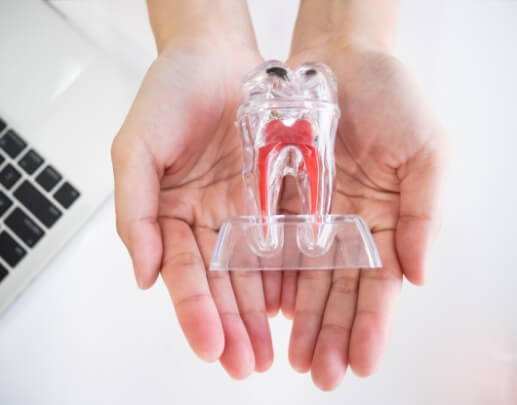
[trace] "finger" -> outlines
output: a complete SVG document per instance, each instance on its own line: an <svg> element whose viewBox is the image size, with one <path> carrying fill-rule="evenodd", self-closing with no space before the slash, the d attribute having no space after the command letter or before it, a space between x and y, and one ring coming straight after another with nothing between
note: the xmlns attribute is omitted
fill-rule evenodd
<svg viewBox="0 0 517 405"><path fill-rule="evenodd" d="M405 166L399 170L400 184L400 209L399 218L396 229L396 244L398 255L404 274L409 281L420 286L424 283L425 268L431 244L439 229L441 192L446 161L444 149L447 148L441 143L433 149L420 153Z"/></svg>
<svg viewBox="0 0 517 405"><path fill-rule="evenodd" d="M284 270L282 276L281 309L284 316L288 319L293 320L295 313L295 308L297 288L298 271L294 270ZM284 243L282 255L282 269L298 269L302 259L296 241L296 237L297 227L284 227Z"/></svg>
<svg viewBox="0 0 517 405"><path fill-rule="evenodd" d="M255 367L255 359L252 344L245 325L241 317L228 271L208 271L207 276L211 292L221 318L225 339L225 345L224 350L220 358L221 363L230 376L237 379L242 379L250 375ZM205 262L209 263L217 235L214 231L204 228L196 229L196 234Z"/></svg>
<svg viewBox="0 0 517 405"><path fill-rule="evenodd" d="M348 349L351 330L355 312L358 288L359 270L355 269L334 270L332 283L312 361L311 372L313 380L319 388L326 391L336 388L346 372L348 364Z"/></svg>
<svg viewBox="0 0 517 405"><path fill-rule="evenodd" d="M230 272L230 278L241 318L243 321L252 345L255 359L255 370L261 372L266 370L271 366L273 359L273 351L270 330L266 310L266 306L261 271L234 271ZM254 268L267 267L278 267L278 258L259 258L253 255L245 255L240 259L247 263L244 267Z"/></svg>
<svg viewBox="0 0 517 405"><path fill-rule="evenodd" d="M267 313L271 317L275 316L279 311L281 303L282 281L282 272L277 270L268 270L262 272L262 280ZM282 268L282 254L274 257L265 257L260 259L260 264L265 268Z"/></svg>
<svg viewBox="0 0 517 405"><path fill-rule="evenodd" d="M159 226L157 220L159 188L159 174L148 151L140 141L124 134L124 128L112 144L112 156L115 184L115 203L118 233L126 246L132 259L136 279L140 288L147 288L151 286L158 276L162 255L162 243Z"/></svg>
<svg viewBox="0 0 517 405"><path fill-rule="evenodd" d="M282 312L285 317L290 320L294 319L295 313L296 296L297 292L297 287L298 271L294 270L287 270L283 271L282 278L281 302L281 306Z"/></svg>
<svg viewBox="0 0 517 405"><path fill-rule="evenodd" d="M289 351L289 360L293 368L299 372L305 372L309 370L311 366L314 350L321 324L324 311L331 282L332 272L327 270L300 270L298 277L295 312L293 324L290 338Z"/></svg>
<svg viewBox="0 0 517 405"><path fill-rule="evenodd" d="M190 226L181 220L161 218L160 221L164 243L164 255L161 273L175 307L178 320L189 343L195 353L201 358L207 361L215 361L220 357L225 346L225 339L222 323L215 304L212 298L206 276L204 263Z"/></svg>
<svg viewBox="0 0 517 405"><path fill-rule="evenodd" d="M281 271L265 271L262 273L262 277L264 292L267 314L271 317L275 316L278 312L280 308L282 287L282 275Z"/></svg>
<svg viewBox="0 0 517 405"><path fill-rule="evenodd" d="M394 232L390 231L382 231L373 235L383 262L383 267L379 269L371 269L361 270L355 318L352 327L348 356L350 365L355 374L359 376L371 375L376 368L387 343L396 302L401 290L402 278L402 273L395 250Z"/></svg>
<svg viewBox="0 0 517 405"><path fill-rule="evenodd" d="M233 271L230 276L240 315L245 325L253 348L255 360L255 370L260 372L265 371L271 366L273 359L273 351L270 330L266 310L261 273L258 271Z"/></svg>

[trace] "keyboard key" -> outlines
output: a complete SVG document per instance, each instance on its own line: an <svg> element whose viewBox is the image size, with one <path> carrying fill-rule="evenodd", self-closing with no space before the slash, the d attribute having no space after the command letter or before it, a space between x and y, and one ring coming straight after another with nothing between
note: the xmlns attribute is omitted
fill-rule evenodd
<svg viewBox="0 0 517 405"><path fill-rule="evenodd" d="M2 165L5 160L5 159L1 153L0 155L0 167Z"/></svg>
<svg viewBox="0 0 517 405"><path fill-rule="evenodd" d="M40 167L43 162L43 158L37 153L31 149L21 158L18 164L27 174L31 175Z"/></svg>
<svg viewBox="0 0 517 405"><path fill-rule="evenodd" d="M0 264L0 282L2 282L2 281L8 274L8 272L6 268Z"/></svg>
<svg viewBox="0 0 517 405"><path fill-rule="evenodd" d="M5 232L0 233L0 257L8 263L11 267L15 267L24 256L25 256L26 252L11 236Z"/></svg>
<svg viewBox="0 0 517 405"><path fill-rule="evenodd" d="M0 132L1 132L6 128L7 124L0 118Z"/></svg>
<svg viewBox="0 0 517 405"><path fill-rule="evenodd" d="M11 164L7 164L0 172L0 184L1 184L8 189L9 189L20 179L21 175Z"/></svg>
<svg viewBox="0 0 517 405"><path fill-rule="evenodd" d="M17 133L10 129L0 138L0 148L4 150L11 158L16 158L22 151L26 147L26 143Z"/></svg>
<svg viewBox="0 0 517 405"><path fill-rule="evenodd" d="M26 180L15 190L14 195L33 215L47 227L50 228L60 218L61 214L60 210L33 186L29 181Z"/></svg>
<svg viewBox="0 0 517 405"><path fill-rule="evenodd" d="M44 231L25 214L20 208L16 208L7 218L4 223L29 247L34 247L44 234Z"/></svg>
<svg viewBox="0 0 517 405"><path fill-rule="evenodd" d="M36 181L47 191L51 191L62 178L61 174L55 170L52 166L48 166L37 176Z"/></svg>
<svg viewBox="0 0 517 405"><path fill-rule="evenodd" d="M80 194L69 182L65 182L58 190L54 195L54 197L64 208L68 209L74 202L78 198Z"/></svg>
<svg viewBox="0 0 517 405"><path fill-rule="evenodd" d="M0 217L2 217L5 212L11 207L12 203L12 201L8 198L6 194L4 194L0 189Z"/></svg>

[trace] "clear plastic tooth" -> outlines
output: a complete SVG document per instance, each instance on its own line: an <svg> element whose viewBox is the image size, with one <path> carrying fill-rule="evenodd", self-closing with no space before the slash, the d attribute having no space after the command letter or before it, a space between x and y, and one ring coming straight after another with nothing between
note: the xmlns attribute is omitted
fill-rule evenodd
<svg viewBox="0 0 517 405"><path fill-rule="evenodd" d="M334 146L339 114L337 103L337 86L333 73L326 65L319 63L305 63L294 71L280 61L269 61L255 69L245 77L242 87L244 102L238 110L237 124L242 138L244 155L243 178L250 216L234 218L223 225L219 233L211 268L222 270L253 270L282 269L268 265L281 263L286 267L331 269L335 267L380 267L380 261L370 233L363 220L353 215L330 215L335 174ZM278 206L284 179L291 175L295 180L302 208L299 215L278 215Z"/></svg>
<svg viewBox="0 0 517 405"><path fill-rule="evenodd" d="M330 211L334 173L333 153L329 153L329 147L333 149L335 134L339 112L334 104L335 80L331 72L322 64L303 64L297 71L293 72L281 62L271 61L248 75L243 84L244 96L247 102L239 111L240 130L243 135L245 157L244 182L254 215L261 216L265 219L277 213L278 201L284 177L290 175L295 178L303 209L301 214L323 216L328 215ZM315 246L324 244L326 240L324 232L316 231L309 236L301 238L300 243L309 250L314 250ZM270 233L275 230L265 227L262 244L268 245L265 240L280 240ZM304 103L295 106L296 97L303 99Z"/></svg>

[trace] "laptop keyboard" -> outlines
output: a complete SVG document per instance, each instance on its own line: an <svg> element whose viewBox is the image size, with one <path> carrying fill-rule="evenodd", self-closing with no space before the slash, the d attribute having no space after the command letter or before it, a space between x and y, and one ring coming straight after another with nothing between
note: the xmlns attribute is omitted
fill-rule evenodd
<svg viewBox="0 0 517 405"><path fill-rule="evenodd" d="M48 162L0 117L0 283L7 278L16 267L38 244L80 196L79 191L71 184Z"/></svg>

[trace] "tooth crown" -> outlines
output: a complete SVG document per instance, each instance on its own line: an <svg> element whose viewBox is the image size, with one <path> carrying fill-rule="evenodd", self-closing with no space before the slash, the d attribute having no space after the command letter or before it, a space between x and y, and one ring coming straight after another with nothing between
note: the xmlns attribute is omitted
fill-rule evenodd
<svg viewBox="0 0 517 405"><path fill-rule="evenodd" d="M266 101L270 101L274 100L278 102L293 101L308 101L327 102L336 104L337 86L335 76L329 67L323 63L315 62L310 62L302 64L294 71L282 62L274 60L264 63L246 75L243 80L242 85L242 90L244 103L262 104Z"/></svg>
<svg viewBox="0 0 517 405"><path fill-rule="evenodd" d="M277 213L278 197L280 193L284 177L291 174L296 180L304 214L322 216L329 215L335 174L334 149L335 137L339 115L336 80L330 68L320 63L304 63L294 71L279 61L269 61L260 66L246 76L242 84L244 102L238 110L238 123L244 147L244 162L243 177L251 208L251 215L267 217Z"/></svg>

